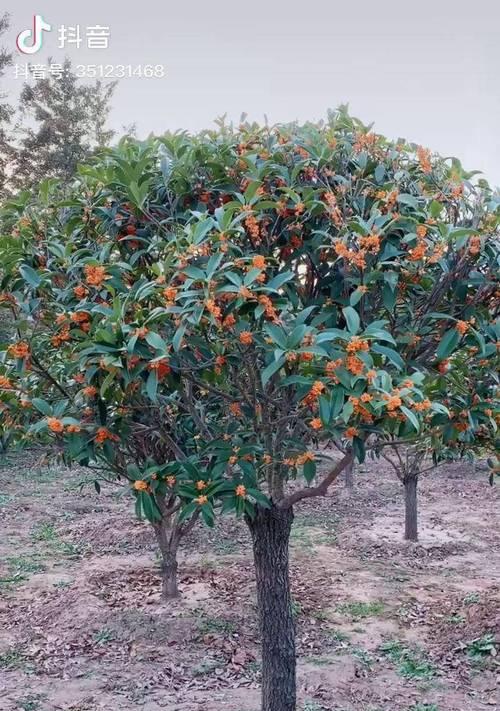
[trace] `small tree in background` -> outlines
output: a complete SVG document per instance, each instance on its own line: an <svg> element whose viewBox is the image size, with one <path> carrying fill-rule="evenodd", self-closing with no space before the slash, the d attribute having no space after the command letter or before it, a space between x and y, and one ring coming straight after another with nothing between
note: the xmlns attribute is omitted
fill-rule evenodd
<svg viewBox="0 0 500 711"><path fill-rule="evenodd" d="M61 76L51 75L25 84L21 92L19 105L20 121L16 130L16 151L12 166L12 184L18 189L24 189L37 184L46 177L56 177L66 184L75 176L77 165L87 159L96 148L106 146L114 135L113 131L105 129L110 109L110 104L117 82L106 84L98 81L93 85L83 83L72 69L71 60L65 59Z"/></svg>
<svg viewBox="0 0 500 711"><path fill-rule="evenodd" d="M13 113L13 107L9 104L6 93L0 91L0 201L4 199L7 193L6 187L7 181L7 166L12 154L12 149L8 135L8 129ZM5 72L6 68L12 64L12 55L2 47L0 50L0 82ZM0 18L0 37L5 33L9 26L9 15L5 12Z"/></svg>
<svg viewBox="0 0 500 711"><path fill-rule="evenodd" d="M307 498L323 495L354 458L362 463L368 450L415 442L433 428L432 446L470 446L485 428L496 428L499 406L479 393L468 428L454 428L441 369L473 341L476 352L468 354L472 381L475 363L497 364L498 327L496 323L499 209L487 184L474 188L457 160L452 165L411 144L389 142L340 110L318 125L265 127L245 125L235 130L220 123L218 131L192 136L178 134L142 143L127 141L81 173L71 197L59 203L49 188L33 205L29 196L7 207L5 218L10 235L4 238L3 303L16 311L18 339L3 351L3 412L18 435L50 440L64 458L128 478L138 506L154 525L159 520L164 492L176 493L180 524L197 516L212 526L218 513L232 511L245 518L252 536L262 640L262 711L292 711L296 708L294 627L289 583L288 550L294 507ZM318 473L318 444L339 439L347 451L334 466ZM468 332L466 342L454 335L458 324ZM136 446L142 427L148 431Z"/></svg>

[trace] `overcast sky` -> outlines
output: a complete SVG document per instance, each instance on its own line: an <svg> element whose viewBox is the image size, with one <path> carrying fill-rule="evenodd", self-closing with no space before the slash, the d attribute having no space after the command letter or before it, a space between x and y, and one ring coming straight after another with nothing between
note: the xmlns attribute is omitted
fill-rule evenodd
<svg viewBox="0 0 500 711"><path fill-rule="evenodd" d="M413 2L401 0L309 0L242 0L198 0L167 2L156 0L87 0L80 2L45 0L39 3L5 1L2 7L13 16L9 40L17 62L46 63L49 53L59 63L67 53L75 64L164 64L165 78L122 79L114 96L111 123L115 129L136 122L139 136L178 128L197 129L211 126L214 118L224 113L237 120L244 110L251 119L262 120L265 113L271 122L324 118L327 108L349 102L352 112L366 122L375 121L375 130L394 138L402 136L445 154L459 157L466 168L482 170L492 183L500 185L500 0L420 0ZM30 26L36 12L53 26L38 54L26 57L15 50L15 36ZM109 49L89 49L84 46L86 27L97 24L110 27ZM81 48L58 49L58 26L80 26L83 40ZM10 72L3 82L15 94L23 83Z"/></svg>

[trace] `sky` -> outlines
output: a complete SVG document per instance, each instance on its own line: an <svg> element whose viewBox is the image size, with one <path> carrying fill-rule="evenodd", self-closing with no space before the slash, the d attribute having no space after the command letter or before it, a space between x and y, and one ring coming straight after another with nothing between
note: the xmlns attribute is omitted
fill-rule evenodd
<svg viewBox="0 0 500 711"><path fill-rule="evenodd" d="M121 79L114 96L110 125L118 131L135 122L139 137L174 129L196 130L213 126L213 119L225 113L237 122L242 112L257 121L313 120L325 117L327 109L348 102L351 112L366 123L375 122L375 130L392 138L404 137L447 156L458 156L466 169L481 170L492 184L500 185L500 0L421 0L415 2L400 0L329 0L269 0L164 2L148 0L86 0L80 3L60 0L20 1L5 0L2 9L11 13L11 29L4 43L10 43L16 64L61 62L66 54L88 74L87 65L121 65L163 65L164 77ZM41 14L53 29L44 33L44 45L36 55L23 55L14 47L17 34L31 26L34 14ZM86 45L87 26L109 26L108 49L89 49ZM59 26L80 27L83 44L58 48ZM11 68L3 80L1 89L17 94L23 82Z"/></svg>

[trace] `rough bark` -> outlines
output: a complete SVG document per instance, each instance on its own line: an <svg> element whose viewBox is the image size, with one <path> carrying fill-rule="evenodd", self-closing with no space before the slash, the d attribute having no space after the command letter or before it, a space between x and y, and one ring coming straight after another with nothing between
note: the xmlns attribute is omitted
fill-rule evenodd
<svg viewBox="0 0 500 711"><path fill-rule="evenodd" d="M255 518L247 521L252 535L262 649L262 711L296 711L296 683L295 634L289 578L289 539L293 516L292 508L280 509L274 506L270 509L258 508Z"/></svg>
<svg viewBox="0 0 500 711"><path fill-rule="evenodd" d="M161 568L162 578L162 598L166 600L178 597L179 593L177 582L177 575L178 565L177 561L178 539L175 530L171 530L168 522L165 517L162 521L155 525L155 531L162 558Z"/></svg>
<svg viewBox="0 0 500 711"><path fill-rule="evenodd" d="M406 477L404 481L405 499L405 540L418 541L418 517L417 494L418 475L412 475Z"/></svg>
<svg viewBox="0 0 500 711"><path fill-rule="evenodd" d="M349 495L353 493L354 487L354 462L353 460L346 466L344 475L345 487Z"/></svg>

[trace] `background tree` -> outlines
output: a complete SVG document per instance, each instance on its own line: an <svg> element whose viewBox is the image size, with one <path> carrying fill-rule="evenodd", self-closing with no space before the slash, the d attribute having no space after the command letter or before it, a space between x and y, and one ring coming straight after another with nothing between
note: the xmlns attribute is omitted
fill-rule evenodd
<svg viewBox="0 0 500 711"><path fill-rule="evenodd" d="M0 202L4 199L7 193L6 187L7 177L7 167L12 153L12 149L9 141L8 132L8 127L12 118L13 110L7 99L7 94L1 90L1 83L0 85ZM0 82L2 81L6 68L12 64L12 55L5 48L0 48ZM9 15L5 12L0 18L0 39L9 27Z"/></svg>
<svg viewBox="0 0 500 711"><path fill-rule="evenodd" d="M96 148L108 145L114 132L105 128L110 109L110 102L117 82L107 84L97 81L94 85L84 84L72 69L71 60L65 59L61 76L52 74L25 84L20 94L20 123L17 128L16 154L13 164L14 182L15 188L22 189L31 186L48 177L56 177L67 183L75 174L77 164L85 161Z"/></svg>
<svg viewBox="0 0 500 711"><path fill-rule="evenodd" d="M362 463L367 451L416 442L433 427L432 449L443 447L452 416L441 364L459 353L464 342L449 333L449 323L464 320L478 350L468 358L473 384L476 362L497 366L498 325L496 321L499 209L488 186L474 187L457 162L451 164L414 145L390 142L341 110L319 125L264 127L246 124L235 130L220 122L218 131L193 136L178 134L142 143L126 141L80 174L70 196L59 202L48 186L33 205L31 197L9 204L4 213L11 235L3 243L3 304L15 310L19 336L2 354L4 420L20 439L26 434L47 441L65 458L128 479L139 509L155 524L167 486L182 501L178 522L198 516L211 526L221 510L244 516L252 536L262 641L262 711L295 710L295 646L288 563L288 547L294 507L307 498L324 495L353 458ZM497 427L498 399L490 403L481 392L471 427L453 431L453 439L468 448L485 428ZM320 472L319 443L339 440L347 454ZM135 446L135 433L145 426L148 439ZM91 396L83 411L81 398ZM155 440L165 448L156 454Z"/></svg>

